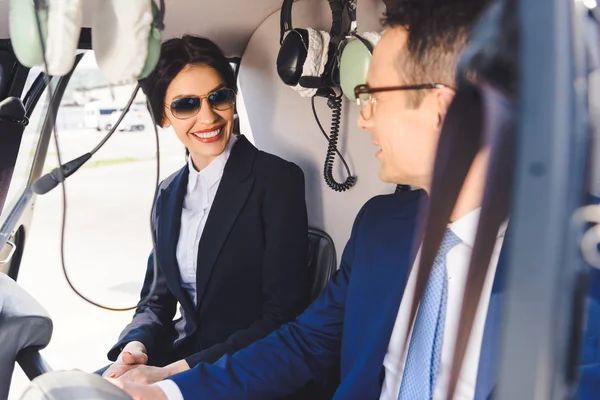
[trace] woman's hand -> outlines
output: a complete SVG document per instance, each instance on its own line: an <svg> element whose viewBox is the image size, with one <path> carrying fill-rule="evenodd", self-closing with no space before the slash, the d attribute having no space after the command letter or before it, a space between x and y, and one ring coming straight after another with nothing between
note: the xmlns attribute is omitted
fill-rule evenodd
<svg viewBox="0 0 600 400"><path fill-rule="evenodd" d="M171 376L189 369L189 366L185 360L181 360L164 367L156 367L143 365L139 365L122 374L119 378L120 381L131 382L142 384L151 384L165 379Z"/></svg>
<svg viewBox="0 0 600 400"><path fill-rule="evenodd" d="M136 341L127 344L115 362L101 375L108 378L117 378L121 376L125 373L141 365L145 365L148 360L147 352L143 343Z"/></svg>
<svg viewBox="0 0 600 400"><path fill-rule="evenodd" d="M112 379L106 379L111 383L118 387L124 391L135 400L167 400L166 395L160 387L154 386L135 384L137 383L123 382L118 380Z"/></svg>

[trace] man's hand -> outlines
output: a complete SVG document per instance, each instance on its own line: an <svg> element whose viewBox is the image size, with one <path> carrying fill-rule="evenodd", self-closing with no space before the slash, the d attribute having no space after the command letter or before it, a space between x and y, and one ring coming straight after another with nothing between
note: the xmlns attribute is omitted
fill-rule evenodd
<svg viewBox="0 0 600 400"><path fill-rule="evenodd" d="M140 384L151 384L165 379L170 376L169 371L165 368L143 365L139 365L134 368L127 371L121 375L118 379L119 381L128 382L132 382Z"/></svg>
<svg viewBox="0 0 600 400"><path fill-rule="evenodd" d="M115 362L103 373L102 377L113 378L117 378L121 376L125 373L141 365L145 365L148 360L147 352L145 346L140 342L135 341L127 344Z"/></svg>
<svg viewBox="0 0 600 400"><path fill-rule="evenodd" d="M151 384L165 379L171 376L190 369L189 366L185 360L181 360L163 367L157 367L142 365L138 365L134 366L120 375L118 379L121 381L133 382L143 384Z"/></svg>
<svg viewBox="0 0 600 400"><path fill-rule="evenodd" d="M124 391L135 400L168 400L165 394L160 387L148 385L142 385L134 383L127 382L123 382L119 380L111 379L106 379L111 383L118 387Z"/></svg>

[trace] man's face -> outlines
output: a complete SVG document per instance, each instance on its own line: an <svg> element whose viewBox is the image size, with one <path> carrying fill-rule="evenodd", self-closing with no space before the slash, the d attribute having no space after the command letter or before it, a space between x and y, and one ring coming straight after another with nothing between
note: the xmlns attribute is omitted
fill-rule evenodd
<svg viewBox="0 0 600 400"><path fill-rule="evenodd" d="M409 96L416 93L402 90L372 93L373 100L371 116L366 120L360 115L358 122L359 127L370 132L374 144L380 148L376 155L380 163L379 177L382 181L399 184L408 184L428 190L431 180L434 161L442 120L453 94L452 89L434 89L423 92L424 99L417 108L411 102ZM367 79L368 86L373 89L381 87L401 86L411 84L424 84L440 82L407 82L402 76L402 61L407 50L408 32L402 27L388 28L375 48Z"/></svg>

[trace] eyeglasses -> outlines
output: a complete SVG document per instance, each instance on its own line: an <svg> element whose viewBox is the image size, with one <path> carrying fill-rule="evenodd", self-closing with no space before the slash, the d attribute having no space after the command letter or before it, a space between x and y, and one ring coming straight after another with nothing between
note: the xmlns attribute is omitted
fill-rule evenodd
<svg viewBox="0 0 600 400"><path fill-rule="evenodd" d="M221 111L225 111L231 108L235 104L236 94L234 90L227 88L221 88L203 96L191 96L175 99L169 106L165 106L170 109L174 117L181 120L188 119L198 114L202 104L202 99L206 99L210 107L215 110Z"/></svg>
<svg viewBox="0 0 600 400"><path fill-rule="evenodd" d="M379 92L398 91L417 90L434 89L447 88L455 90L451 87L443 84L435 83L430 84L424 84L410 85L386 87L372 88L365 84L356 86L354 92L361 115L364 120L369 120L372 115L372 104L378 100L371 95Z"/></svg>

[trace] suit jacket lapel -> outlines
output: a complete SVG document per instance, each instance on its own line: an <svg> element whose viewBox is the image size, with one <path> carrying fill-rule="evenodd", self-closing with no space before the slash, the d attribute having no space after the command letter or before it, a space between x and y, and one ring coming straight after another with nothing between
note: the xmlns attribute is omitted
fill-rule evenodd
<svg viewBox="0 0 600 400"><path fill-rule="evenodd" d="M180 170L173 180L166 188L161 191L159 198L161 203L157 208L159 213L157 227L158 233L157 252L160 267L166 279L168 285L170 289L182 306L188 318L195 314L193 304L188 294L182 289L178 263L176 256L177 245L179 238L181 223L181 212L188 182L188 170L187 166Z"/></svg>
<svg viewBox="0 0 600 400"><path fill-rule="evenodd" d="M219 254L240 212L245 204L254 182L254 178L251 173L257 150L244 136L240 136L233 148L224 170L223 175L207 220L200 242L198 250L197 275L197 308L199 309L211 275Z"/></svg>
<svg viewBox="0 0 600 400"><path fill-rule="evenodd" d="M381 376L384 370L383 364L398 314L400 305L403 300L404 293L409 276L414 264L421 239L419 235L419 224L421 215L420 211L427 207L428 199L424 192L420 191L408 202L402 203L398 202L395 209L391 214L391 229L389 234L394 242L394 255L390 254L388 259L393 261L383 267L387 270L372 274L383 281L379 284L380 290L383 295L380 304L384 306L381 322L377 327L375 345L371 359L374 370ZM412 240L404 240L408 237Z"/></svg>
<svg viewBox="0 0 600 400"><path fill-rule="evenodd" d="M383 323L379 332L381 340L378 340L377 353L375 360L378 366L383 369L383 364L389 345L395 324L398 317L398 312L402 301L411 301L411 299L405 299L404 294L409 276L414 264L417 252L413 247L420 242L414 233L418 230L418 215L414 214L411 218L396 218L405 220L400 222L403 226L397 232L409 232L404 236L414 240L397 244L397 251L400 255L399 259L405 261L401 264L396 262L390 266L389 274L385 277L392 284L390 292L392 296L393 301L384 303L388 306L383 313Z"/></svg>

